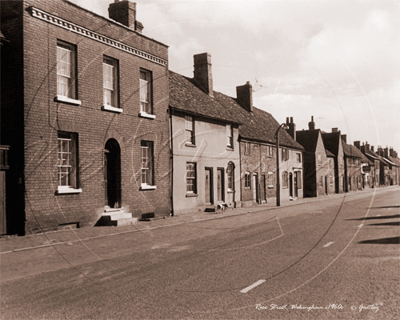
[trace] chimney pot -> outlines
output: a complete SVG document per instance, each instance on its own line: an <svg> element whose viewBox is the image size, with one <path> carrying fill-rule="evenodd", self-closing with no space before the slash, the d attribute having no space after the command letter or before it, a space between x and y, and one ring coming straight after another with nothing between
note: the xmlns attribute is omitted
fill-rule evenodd
<svg viewBox="0 0 400 320"><path fill-rule="evenodd" d="M342 140L346 143L347 143L347 135L346 134L342 134L341 137Z"/></svg>
<svg viewBox="0 0 400 320"><path fill-rule="evenodd" d="M286 129L286 130L292 138L296 141L296 126L294 122L293 121L293 117L290 117L290 122L288 123L289 118L287 118L287 121L288 129Z"/></svg>
<svg viewBox="0 0 400 320"><path fill-rule="evenodd" d="M212 71L211 56L208 52L194 55L194 79L199 85L202 90L212 97L213 97L213 86Z"/></svg>
<svg viewBox="0 0 400 320"><path fill-rule="evenodd" d="M314 118L315 117L311 116L311 120L308 124L309 128L309 130L315 130L315 125Z"/></svg>
<svg viewBox="0 0 400 320"><path fill-rule="evenodd" d="M109 18L114 20L126 26L135 31L142 32L143 28L143 24L137 21L136 20L136 3L125 0L120 1L118 0L114 0L114 3L110 4L108 9L109 13Z"/></svg>

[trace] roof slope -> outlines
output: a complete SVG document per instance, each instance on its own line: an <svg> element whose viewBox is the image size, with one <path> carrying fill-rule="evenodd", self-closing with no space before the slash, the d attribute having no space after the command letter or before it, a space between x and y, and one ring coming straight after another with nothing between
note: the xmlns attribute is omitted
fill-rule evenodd
<svg viewBox="0 0 400 320"><path fill-rule="evenodd" d="M254 107L253 112L249 112L242 107L235 98L230 97L224 94L214 91L214 99L199 88L194 80L170 71L170 104L171 108L206 117L221 120L232 123L240 124L239 131L240 137L246 139L275 144L276 142L274 135L280 124L276 121L270 113L264 111ZM291 137L283 128L279 133L280 145L301 150L305 149Z"/></svg>
<svg viewBox="0 0 400 320"><path fill-rule="evenodd" d="M296 131L296 141L302 145L308 153L309 152L315 153L315 151L317 146L318 138L320 130L318 129L316 130L306 130Z"/></svg>
<svg viewBox="0 0 400 320"><path fill-rule="evenodd" d="M339 142L341 138L340 131L339 132L335 132L329 133L322 132L322 136L325 147L327 149L336 156L338 155L339 143Z"/></svg>

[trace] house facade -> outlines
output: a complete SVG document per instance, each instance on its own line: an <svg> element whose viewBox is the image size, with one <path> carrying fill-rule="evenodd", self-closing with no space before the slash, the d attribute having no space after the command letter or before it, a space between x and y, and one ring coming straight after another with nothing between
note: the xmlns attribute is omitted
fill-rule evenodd
<svg viewBox="0 0 400 320"><path fill-rule="evenodd" d="M313 117L309 123L309 130L304 130L296 131L296 141L302 145L305 148L303 164L304 170L304 197L315 197L335 193L335 156L333 153L326 149L322 138L321 130L315 128L315 123Z"/></svg>
<svg viewBox="0 0 400 320"><path fill-rule="evenodd" d="M211 57L208 53L194 55L194 78L188 78L170 71L170 114L171 138L173 161L173 210L176 215L199 211L212 211L219 209L240 207L240 157L239 152L240 148L238 140L239 134L238 123L235 117L216 100L212 82Z"/></svg>
<svg viewBox="0 0 400 320"><path fill-rule="evenodd" d="M345 172L345 188L346 192L352 191L363 190L363 180L361 168L362 164L361 160L362 156L360 150L354 146L347 144L346 135L342 135L342 143L344 152Z"/></svg>
<svg viewBox="0 0 400 320"><path fill-rule="evenodd" d="M322 136L325 148L331 152L334 156L334 170L335 174L334 177L335 193L342 193L346 191L345 173L344 154L340 130L337 128L332 128L332 133L327 133L323 132Z"/></svg>
<svg viewBox="0 0 400 320"><path fill-rule="evenodd" d="M66 225L77 226L94 225L108 211L118 211L139 218L143 215L167 216L171 213L171 166L169 142L168 99L168 46L142 35L143 24L136 20L136 4L129 1L112 2L109 7L109 18L105 18L69 2L60 0L48 1L33 0L29 1L1 1L1 29L5 37L13 40L2 53L2 78L8 80L2 82L1 111L2 143L13 146L9 161L13 164L8 172L7 195L12 195L14 203L7 216L11 225L10 233L27 233L54 229Z"/></svg>

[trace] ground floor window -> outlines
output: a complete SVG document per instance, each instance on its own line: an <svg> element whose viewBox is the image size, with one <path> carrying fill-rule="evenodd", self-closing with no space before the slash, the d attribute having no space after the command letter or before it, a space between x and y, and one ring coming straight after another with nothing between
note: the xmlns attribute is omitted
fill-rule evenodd
<svg viewBox="0 0 400 320"><path fill-rule="evenodd" d="M228 191L234 191L234 165L233 163L229 163L227 167L226 174L227 172Z"/></svg>
<svg viewBox="0 0 400 320"><path fill-rule="evenodd" d="M245 174L245 188L250 189L251 187L251 181L250 174L251 173L247 172Z"/></svg>
<svg viewBox="0 0 400 320"><path fill-rule="evenodd" d="M78 188L77 183L77 158L77 133L63 132L59 131L58 134L58 184L59 188L74 188L74 189Z"/></svg>
<svg viewBox="0 0 400 320"><path fill-rule="evenodd" d="M268 188L273 188L274 186L273 174L272 172L268 172Z"/></svg>
<svg viewBox="0 0 400 320"><path fill-rule="evenodd" d="M186 185L187 193L196 194L197 192L197 181L196 176L197 178L196 169L196 163L191 162L187 162L186 167Z"/></svg>

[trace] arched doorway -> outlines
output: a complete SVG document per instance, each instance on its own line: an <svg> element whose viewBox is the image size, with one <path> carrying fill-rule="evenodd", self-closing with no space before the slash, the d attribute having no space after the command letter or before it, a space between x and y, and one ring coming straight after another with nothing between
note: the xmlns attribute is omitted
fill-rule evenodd
<svg viewBox="0 0 400 320"><path fill-rule="evenodd" d="M105 149L105 169L106 191L106 204L111 208L121 208L121 152L120 147L116 139L111 138L106 142Z"/></svg>

